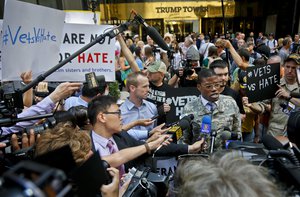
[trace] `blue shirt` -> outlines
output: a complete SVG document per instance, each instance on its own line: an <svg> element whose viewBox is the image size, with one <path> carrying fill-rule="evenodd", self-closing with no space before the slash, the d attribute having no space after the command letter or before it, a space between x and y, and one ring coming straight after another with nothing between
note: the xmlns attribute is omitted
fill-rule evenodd
<svg viewBox="0 0 300 197"><path fill-rule="evenodd" d="M84 101L80 96L78 97L72 96L65 100L64 109L65 110L67 111L68 110L72 107L75 106L79 106L81 105L85 107L88 107L88 102Z"/></svg>
<svg viewBox="0 0 300 197"><path fill-rule="evenodd" d="M123 124L127 124L136 120L141 119L148 119L158 114L156 106L152 103L148 101L144 100L143 101L142 105L140 107L136 107L129 99L126 99L124 103L120 106L122 121ZM134 127L128 131L129 136L130 135L137 140L146 140L148 137L148 133L156 126L156 122L146 127L142 126L138 126Z"/></svg>

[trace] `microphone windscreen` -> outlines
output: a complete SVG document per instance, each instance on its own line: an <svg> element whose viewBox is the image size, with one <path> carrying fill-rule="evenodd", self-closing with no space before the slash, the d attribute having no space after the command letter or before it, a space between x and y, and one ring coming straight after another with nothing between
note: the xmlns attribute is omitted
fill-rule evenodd
<svg viewBox="0 0 300 197"><path fill-rule="evenodd" d="M178 122L178 124L181 128L183 130L189 129L190 127L190 121L184 118L182 119Z"/></svg>
<svg viewBox="0 0 300 197"><path fill-rule="evenodd" d="M146 31L147 33L153 40L158 46L164 50L168 51L169 49L169 47L168 46L159 33L154 27L150 26L148 26L147 28L146 26Z"/></svg>
<svg viewBox="0 0 300 197"><path fill-rule="evenodd" d="M202 120L202 124L207 124L211 125L211 117L208 115L204 115L206 116L203 116Z"/></svg>
<svg viewBox="0 0 300 197"><path fill-rule="evenodd" d="M274 137L270 135L264 135L262 139L262 141L265 147L269 150L274 150L283 149L283 145Z"/></svg>
<svg viewBox="0 0 300 197"><path fill-rule="evenodd" d="M230 140L231 138L231 132L224 130L221 134L221 136L220 136L222 140Z"/></svg>

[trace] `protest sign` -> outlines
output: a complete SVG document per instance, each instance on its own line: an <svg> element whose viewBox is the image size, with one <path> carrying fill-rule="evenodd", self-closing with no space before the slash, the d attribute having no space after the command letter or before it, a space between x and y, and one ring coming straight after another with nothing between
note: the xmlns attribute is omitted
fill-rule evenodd
<svg viewBox="0 0 300 197"><path fill-rule="evenodd" d="M72 10L65 10L66 14L65 23L85 24L95 24L94 17L94 13L90 11L86 11ZM100 25L100 12L95 12L96 16L97 24Z"/></svg>
<svg viewBox="0 0 300 197"><path fill-rule="evenodd" d="M275 97L275 93L278 89L277 83L278 85L280 81L280 65L281 64L277 63L275 64L266 65L262 66L258 66L248 67L247 70L246 80L247 82L246 94L248 98L250 103L263 100L268 99Z"/></svg>
<svg viewBox="0 0 300 197"><path fill-rule="evenodd" d="M170 88L167 92L166 97L167 95L166 103L170 105L171 109L170 110L167 114L167 123L171 123L175 122L179 120L179 116L182 115L182 112L185 105L189 102L193 100L198 98L200 94L199 90L196 88L191 87L187 87L185 88Z"/></svg>
<svg viewBox="0 0 300 197"><path fill-rule="evenodd" d="M11 80L20 80L20 74L25 71L32 70L33 72L33 77L35 77L46 71L58 62L59 56L58 57L61 41L61 37L64 23L65 15L63 11L53 9L37 5L14 0L6 1L3 24L2 45L2 78L4 81Z"/></svg>
<svg viewBox="0 0 300 197"><path fill-rule="evenodd" d="M100 43L98 43L79 55L64 66L59 69L47 78L47 80L52 81L85 81L85 74L91 72L95 72L96 75L104 75L107 82L108 81L115 81L115 65L114 67L115 59L115 39L110 39L109 37L105 37L105 39ZM101 35L104 31L113 27L109 25L103 25L73 24L65 24L64 29L61 48L59 55L60 61L68 57L73 53L79 49L83 47L94 40L97 36Z"/></svg>

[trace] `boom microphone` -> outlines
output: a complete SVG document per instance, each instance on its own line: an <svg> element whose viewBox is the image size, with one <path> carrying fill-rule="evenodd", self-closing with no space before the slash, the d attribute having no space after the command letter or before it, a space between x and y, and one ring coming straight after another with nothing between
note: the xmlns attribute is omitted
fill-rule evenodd
<svg viewBox="0 0 300 197"><path fill-rule="evenodd" d="M148 25L145 21L136 11L132 10L132 12L135 16L134 19L136 20L146 28L146 31L148 35L152 38L155 43L157 43L159 47L166 51L169 51L170 49L157 30L153 27Z"/></svg>

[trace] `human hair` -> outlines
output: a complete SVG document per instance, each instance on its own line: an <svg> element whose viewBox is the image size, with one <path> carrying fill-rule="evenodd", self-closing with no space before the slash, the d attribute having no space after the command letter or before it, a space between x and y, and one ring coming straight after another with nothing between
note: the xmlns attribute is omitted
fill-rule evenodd
<svg viewBox="0 0 300 197"><path fill-rule="evenodd" d="M87 107L80 105L78 106L74 106L69 109L68 112L73 115L73 116L75 120L76 125L81 128L83 128L90 123L89 122L87 111Z"/></svg>
<svg viewBox="0 0 300 197"><path fill-rule="evenodd" d="M54 119L56 120L56 124L63 122L62 123L70 122L70 125L74 127L76 127L76 120L74 116L68 111L56 111L53 115Z"/></svg>
<svg viewBox="0 0 300 197"><path fill-rule="evenodd" d="M153 56L153 52L152 47L148 46L144 47L144 54L146 57Z"/></svg>
<svg viewBox="0 0 300 197"><path fill-rule="evenodd" d="M95 96L100 93L99 88L97 87L89 89L88 84L86 83L84 83L82 89L82 96L90 98L96 97Z"/></svg>
<svg viewBox="0 0 300 197"><path fill-rule="evenodd" d="M203 80L204 79L209 77L216 76L216 74L213 70L209 69L201 69L201 70L198 74L197 84L201 84Z"/></svg>
<svg viewBox="0 0 300 197"><path fill-rule="evenodd" d="M91 140L87 132L88 131L80 131L79 128L74 128L67 123L59 123L52 129L48 129L46 132L42 133L36 144L35 156L42 155L53 150L55 150L67 145L69 145L71 149L75 162L79 165L83 163L87 159L86 157L91 149Z"/></svg>
<svg viewBox="0 0 300 197"><path fill-rule="evenodd" d="M95 125L97 121L97 116L100 112L104 112L112 105L117 103L117 99L114 97L108 95L104 95L102 96L98 96L93 99L89 102L88 107L88 117L92 125Z"/></svg>
<svg viewBox="0 0 300 197"><path fill-rule="evenodd" d="M237 53L242 57L244 57L246 61L249 61L250 57L250 54L248 50L244 48L239 48L241 49L238 49Z"/></svg>
<svg viewBox="0 0 300 197"><path fill-rule="evenodd" d="M142 59L141 52L141 48L140 47L136 47L134 52L135 52L136 57L140 57L138 58Z"/></svg>
<svg viewBox="0 0 300 197"><path fill-rule="evenodd" d="M261 167L255 166L249 163L241 157L239 157L237 152L230 152L220 157L215 155L208 159L204 158L200 158L183 162L178 166L175 173L174 188L176 188L174 192L176 197L199 197L197 196L206 197L229 197L271 197L280 196L275 184L268 180L266 170Z"/></svg>
<svg viewBox="0 0 300 197"><path fill-rule="evenodd" d="M130 88L129 90L130 85L132 85L136 87L138 86L138 79L137 81L138 76L146 77L146 76L143 72L139 71L140 72L133 72L128 75L126 81L126 87L128 92L130 92Z"/></svg>
<svg viewBox="0 0 300 197"><path fill-rule="evenodd" d="M208 48L208 56L211 57L213 56L218 57L217 48L218 47L212 46Z"/></svg>
<svg viewBox="0 0 300 197"><path fill-rule="evenodd" d="M213 70L216 68L220 68L224 69L224 68L228 67L228 63L226 61L222 60L216 60L214 61L210 64L209 68Z"/></svg>
<svg viewBox="0 0 300 197"><path fill-rule="evenodd" d="M266 60L262 58L257 58L259 59L255 59L253 62L253 65L258 66L263 66L267 64Z"/></svg>

